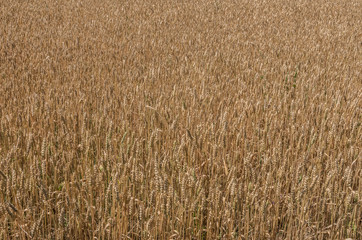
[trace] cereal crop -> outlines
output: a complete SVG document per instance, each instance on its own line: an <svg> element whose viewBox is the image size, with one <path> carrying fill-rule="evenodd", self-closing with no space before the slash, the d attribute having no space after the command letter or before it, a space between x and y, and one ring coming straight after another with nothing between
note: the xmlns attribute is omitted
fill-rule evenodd
<svg viewBox="0 0 362 240"><path fill-rule="evenodd" d="M362 239L362 102L362 2L358 0L276 0L272 1L256 0L49 0L0 0L0 239L282 239Z"/></svg>

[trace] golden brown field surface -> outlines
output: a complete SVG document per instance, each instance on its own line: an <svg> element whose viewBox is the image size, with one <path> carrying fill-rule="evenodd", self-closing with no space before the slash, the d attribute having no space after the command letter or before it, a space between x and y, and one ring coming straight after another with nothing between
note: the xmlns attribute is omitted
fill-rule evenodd
<svg viewBox="0 0 362 240"><path fill-rule="evenodd" d="M276 0L272 1L252 0L86 0L0 0L0 239L293 239L362 239L362 111L362 0L321 0Z"/></svg>

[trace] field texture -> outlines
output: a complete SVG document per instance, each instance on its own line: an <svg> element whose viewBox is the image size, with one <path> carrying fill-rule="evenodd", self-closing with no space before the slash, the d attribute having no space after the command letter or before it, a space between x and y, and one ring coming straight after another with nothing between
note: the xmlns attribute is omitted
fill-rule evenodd
<svg viewBox="0 0 362 240"><path fill-rule="evenodd" d="M252 0L86 0L0 0L0 239L312 239L362 239L362 110L362 0L276 0L272 1Z"/></svg>

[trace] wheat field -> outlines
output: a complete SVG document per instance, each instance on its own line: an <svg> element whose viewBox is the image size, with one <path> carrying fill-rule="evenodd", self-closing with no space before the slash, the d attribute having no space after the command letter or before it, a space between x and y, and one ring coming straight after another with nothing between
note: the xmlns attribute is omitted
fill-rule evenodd
<svg viewBox="0 0 362 240"><path fill-rule="evenodd" d="M58 0L0 1L0 239L312 239L362 239L362 129L361 125L362 89L362 2L335 0L277 0L273 1L251 0Z"/></svg>

